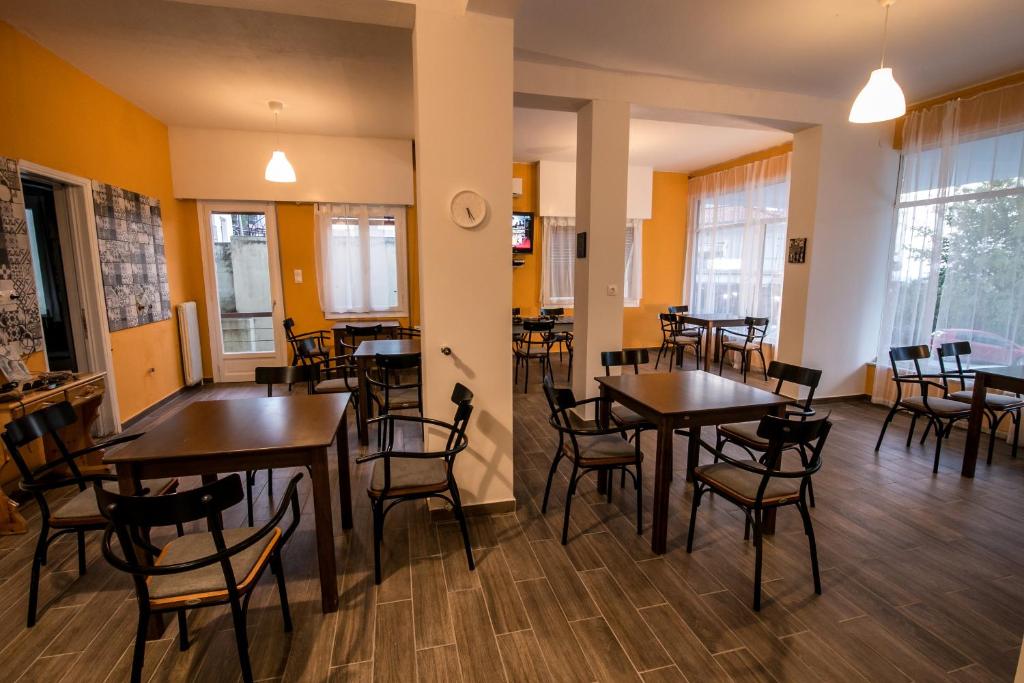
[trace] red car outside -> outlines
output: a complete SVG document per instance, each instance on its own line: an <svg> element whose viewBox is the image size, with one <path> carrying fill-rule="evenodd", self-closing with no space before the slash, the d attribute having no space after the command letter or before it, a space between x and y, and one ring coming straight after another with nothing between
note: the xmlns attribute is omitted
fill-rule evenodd
<svg viewBox="0 0 1024 683"><path fill-rule="evenodd" d="M1017 344L1006 338L996 334L980 330L960 329L945 329L932 332L932 348L938 348L941 344L957 341L970 341L972 352L970 359L972 365L1015 365L1024 363L1024 345Z"/></svg>

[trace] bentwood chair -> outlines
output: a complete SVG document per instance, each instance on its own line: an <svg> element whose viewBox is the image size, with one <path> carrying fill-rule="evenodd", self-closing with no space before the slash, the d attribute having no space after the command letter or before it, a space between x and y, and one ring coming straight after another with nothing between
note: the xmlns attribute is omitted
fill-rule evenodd
<svg viewBox="0 0 1024 683"><path fill-rule="evenodd" d="M721 462L696 467L694 471L694 486L687 542L687 554L692 552L698 508L704 493L711 492L742 508L748 524L754 530L755 564L753 610L760 610L764 515L767 511L791 505L796 506L801 515L809 544L814 591L821 595L821 586L814 534L807 503L807 493L812 476L821 468L821 456L831 425L827 418L811 421L799 421L766 415L760 422L757 435L770 444L762 462L739 460L720 453ZM806 450L811 454L801 469L789 470L780 469L783 450L793 445Z"/></svg>
<svg viewBox="0 0 1024 683"><path fill-rule="evenodd" d="M931 379L923 373L919 362L930 358L930 348L926 345L911 346L890 348L889 354L893 380L896 384L897 395L896 400L884 421L874 451L879 450L888 426L898 412L908 412L912 417L906 445L910 446L918 417L924 417L929 424L921 440L923 444L930 429L935 428L936 440L933 473L937 473L940 460L942 441L948 436L956 421L969 418L971 407L963 402L944 397L946 389L944 385ZM916 396L903 396L904 385L916 385L921 393ZM902 373L897 363L911 361L914 369L909 373ZM929 396L930 389L937 389L943 396Z"/></svg>
<svg viewBox="0 0 1024 683"><path fill-rule="evenodd" d="M514 384L518 383L519 369L521 363L525 369L524 386L524 393L528 392L530 361L535 360L540 362L542 374L551 376L551 366L550 355L552 348L550 337L554 323L549 320L538 321L534 320L524 320L523 325L523 334L513 338L514 370Z"/></svg>
<svg viewBox="0 0 1024 683"><path fill-rule="evenodd" d="M767 376L778 381L772 393L780 395L785 384L789 383L808 390L804 399L796 399L793 406L787 407L787 418L805 420L816 413L811 406L814 394L823 371L775 361L771 361L767 370ZM724 447L728 442L734 444L745 450L753 459L762 459L768 452L771 445L769 441L758 434L760 421L722 424L717 427L716 462ZM795 450L799 453L804 467L808 466L808 454L796 444L786 444L784 450ZM808 482L808 497L811 507L815 505L812 483Z"/></svg>
<svg viewBox="0 0 1024 683"><path fill-rule="evenodd" d="M220 513L238 503L243 495L240 477L234 474L192 490L155 498L126 497L95 486L99 508L109 522L101 546L104 557L114 568L132 575L139 611L131 673L131 683L142 681L147 628L151 615L169 612L177 613L180 650L189 648L186 610L228 604L230 608L243 681L253 682L248 646L246 615L252 593L268 564L277 580L285 633L292 630L281 551L301 520L297 484L302 477L300 472L289 481L281 507L262 528L222 528ZM206 519L208 531L188 533L169 542L162 548L150 544L145 527L186 523ZM290 506L291 523L283 531L279 524ZM112 545L115 534L120 546L120 552Z"/></svg>
<svg viewBox="0 0 1024 683"><path fill-rule="evenodd" d="M421 355L416 353L393 355L377 355L375 359L376 370L367 374L369 396L377 410L377 416L386 415L399 410L417 410L422 416L422 396ZM378 445L383 448L383 435L379 432Z"/></svg>
<svg viewBox="0 0 1024 683"><path fill-rule="evenodd" d="M399 415L390 413L374 419L383 438L379 452L357 458L356 463L374 462L368 491L373 517L375 580L378 585L381 581L380 551L386 514L396 505L405 501L438 497L451 505L461 530L469 569L474 571L475 567L469 534L453 469L456 456L469 445L465 433L472 410L473 393L462 384L456 384L450 397L457 410L451 423L420 416ZM447 437L443 449L434 451L395 450L395 426L407 423L422 428L431 427L447 431Z"/></svg>
<svg viewBox="0 0 1024 683"><path fill-rule="evenodd" d="M767 366L763 352L763 346L769 322L768 318L747 316L744 320L745 330L722 329L722 349L719 361L719 374L721 375L726 355L729 350L739 353L741 357L741 370L745 384L752 354L756 352L760 358L765 381L768 381ZM724 335L734 335L734 337L728 337Z"/></svg>
<svg viewBox="0 0 1024 683"><path fill-rule="evenodd" d="M574 337L573 332L567 330L550 332L548 336L553 348L557 346L560 364L563 359L563 348L567 354L569 359L567 375L567 381L571 381L573 365L573 345ZM555 321L566 314L564 307L542 307L540 310L540 316Z"/></svg>
<svg viewBox="0 0 1024 683"><path fill-rule="evenodd" d="M379 323L366 325L350 324L346 325L343 331L343 336L351 347L357 348L362 341L373 340L379 339L383 332L383 326Z"/></svg>
<svg viewBox="0 0 1024 683"><path fill-rule="evenodd" d="M324 358L330 355L330 346L331 332L327 330L319 330L298 334L294 332L295 324L293 318L286 318L283 322L286 338L292 350L292 366L297 365L300 361L298 346L304 340L310 343L306 350L307 355L317 358Z"/></svg>
<svg viewBox="0 0 1024 683"><path fill-rule="evenodd" d="M632 368L634 374L639 374L639 366L649 364L649 351L644 348L601 352L601 362L605 372L605 376L609 376L612 367ZM613 403L610 408L609 413L612 420L620 427L629 430L639 429L644 430L652 429L656 426L651 424L647 419L627 407Z"/></svg>
<svg viewBox="0 0 1024 683"><path fill-rule="evenodd" d="M1 437L21 476L20 489L33 496L40 510L40 530L32 560L28 601L27 627L35 625L41 567L47 564L48 548L52 542L63 535L74 533L77 537L79 576L86 574L85 535L86 531L100 531L107 525L96 505L96 498L86 485L97 481L110 490L118 490L117 477L111 473L83 474L76 461L85 455L139 438L142 434L123 435L84 449L70 451L58 431L73 424L79 419L69 401L64 401L14 420L7 424ZM28 465L23 450L33 442L46 437L56 444L59 457L34 468ZM145 480L143 490L137 491L140 495L145 492L162 495L174 490L178 485L178 479ZM71 496L52 511L46 496L46 492L72 489Z"/></svg>
<svg viewBox="0 0 1024 683"><path fill-rule="evenodd" d="M689 312L689 305L675 305L668 307L668 312L674 314L680 315L684 315Z"/></svg>
<svg viewBox="0 0 1024 683"><path fill-rule="evenodd" d="M936 350L940 367L946 398L967 403L973 403L973 392L969 385L969 380L973 380L974 370L964 367L962 357L971 355L972 351L970 341L958 341L941 344ZM987 458L987 464L991 464L993 457L998 428L1003 419L1009 416L1014 428L1012 454L1015 458L1019 444L1021 413L1024 406L1024 399L1019 395L986 393L984 414L988 422L990 434ZM953 358L955 362L955 369L947 373L945 362L946 358ZM950 392L949 379L957 380L962 389Z"/></svg>
<svg viewBox="0 0 1024 683"><path fill-rule="evenodd" d="M542 513L546 513L553 478L562 459L566 458L572 465L565 501L561 544L567 545L571 505L579 480L590 472L612 472L618 469L624 477L627 472L633 480L636 493L637 515L637 534L642 534L642 455L638 428L634 429L633 444L629 443L626 429L617 425L602 426L597 420L583 420L572 410L592 403L596 412L602 400L599 396L578 402L570 388L554 388L550 377L545 377L543 387L551 412L549 423L558 431L559 441L548 476L542 506ZM613 486L607 488L607 500L611 502Z"/></svg>
<svg viewBox="0 0 1024 683"><path fill-rule="evenodd" d="M659 317L662 335L662 343L656 360L655 369L657 369L663 352L669 351L669 372L678 364L681 368L685 355L685 348L693 347L697 369L701 367L703 329L699 328L686 326L683 321L681 315L673 313L660 313Z"/></svg>

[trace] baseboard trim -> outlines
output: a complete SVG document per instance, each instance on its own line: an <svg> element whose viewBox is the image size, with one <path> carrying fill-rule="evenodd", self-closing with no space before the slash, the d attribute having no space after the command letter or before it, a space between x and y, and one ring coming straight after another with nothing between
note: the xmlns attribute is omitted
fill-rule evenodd
<svg viewBox="0 0 1024 683"><path fill-rule="evenodd" d="M182 395L199 390L200 384L193 386L184 386L173 392L135 415L127 420L123 421L121 425L122 430L129 429L151 414L165 406Z"/></svg>
<svg viewBox="0 0 1024 683"><path fill-rule="evenodd" d="M513 500L467 505L463 505L463 511L466 516L482 516L515 512L516 508L516 501ZM438 522L451 521L455 519L454 512L447 507L432 509L430 512L432 522Z"/></svg>

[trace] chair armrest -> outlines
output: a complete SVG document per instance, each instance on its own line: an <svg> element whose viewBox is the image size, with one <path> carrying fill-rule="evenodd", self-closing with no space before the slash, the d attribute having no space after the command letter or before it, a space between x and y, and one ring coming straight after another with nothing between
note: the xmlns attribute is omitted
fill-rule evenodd
<svg viewBox="0 0 1024 683"><path fill-rule="evenodd" d="M87 484L98 481L118 481L118 476L111 474L92 474L83 476L79 479L75 477L67 477L57 480L52 480L30 484L22 481L18 484L21 490L28 492L46 491L71 486L78 486L80 482ZM37 476L67 465L64 460L56 460L45 464L33 471L33 476Z"/></svg>
<svg viewBox="0 0 1024 683"><path fill-rule="evenodd" d="M929 380L915 377L897 376L893 375L892 378L893 382L908 384L915 384L921 386L923 390L926 387L933 387L941 391L945 390L944 386L936 382Z"/></svg>
<svg viewBox="0 0 1024 683"><path fill-rule="evenodd" d="M136 440L144 435L145 432L124 435L120 435L89 447L75 451L69 454L71 458L77 458L83 455L101 450L107 448Z"/></svg>
<svg viewBox="0 0 1024 683"><path fill-rule="evenodd" d="M437 419L410 415L392 414L387 414L368 420L366 424L371 424L382 421L391 420L426 424L439 427L453 431L455 430L454 425Z"/></svg>
<svg viewBox="0 0 1024 683"><path fill-rule="evenodd" d="M331 337L333 332L326 330L318 330L297 334L293 334L292 338L296 340L307 338L316 337L322 339Z"/></svg>

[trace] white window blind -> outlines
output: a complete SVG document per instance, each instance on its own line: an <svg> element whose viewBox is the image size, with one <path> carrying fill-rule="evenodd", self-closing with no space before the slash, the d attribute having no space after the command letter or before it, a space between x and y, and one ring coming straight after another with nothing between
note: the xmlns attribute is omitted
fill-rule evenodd
<svg viewBox="0 0 1024 683"><path fill-rule="evenodd" d="M624 305L628 307L638 307L642 294L642 219L629 219L627 223L625 234L625 267L623 292L624 298Z"/></svg>
<svg viewBox="0 0 1024 683"><path fill-rule="evenodd" d="M321 304L326 318L334 318L366 314L408 315L405 207L340 204L320 204L317 208L317 280Z"/></svg>
<svg viewBox="0 0 1024 683"><path fill-rule="evenodd" d="M541 289L542 305L572 307L574 302L573 283L575 262L576 238L574 217L543 217L543 252ZM625 306L637 307L642 295L642 219L629 219L625 229L625 273L623 290Z"/></svg>

